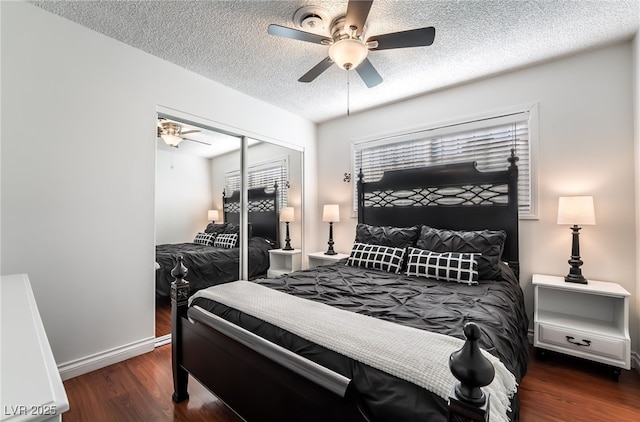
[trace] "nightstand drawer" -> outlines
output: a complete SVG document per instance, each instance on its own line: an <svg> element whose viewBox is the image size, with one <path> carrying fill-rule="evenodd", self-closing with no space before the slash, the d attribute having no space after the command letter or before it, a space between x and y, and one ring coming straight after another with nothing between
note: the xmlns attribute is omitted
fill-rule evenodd
<svg viewBox="0 0 640 422"><path fill-rule="evenodd" d="M588 333L573 329L539 324L539 342L559 346L571 350L577 350L589 354L598 355L618 360L625 361L625 341L621 339L605 338Z"/></svg>

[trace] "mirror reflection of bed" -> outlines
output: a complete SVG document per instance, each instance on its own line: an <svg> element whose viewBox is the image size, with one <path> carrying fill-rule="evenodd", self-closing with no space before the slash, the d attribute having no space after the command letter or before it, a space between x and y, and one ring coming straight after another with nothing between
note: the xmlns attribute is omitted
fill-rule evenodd
<svg viewBox="0 0 640 422"><path fill-rule="evenodd" d="M158 344L168 341L171 333L170 314L170 272L178 254L183 255L191 273L185 279L192 282L195 290L211 285L238 279L241 272L241 250L239 241L242 234L237 204L240 193L241 138L224 134L203 126L167 118L180 124L188 134L177 148L169 147L159 136L157 143L156 178L156 336ZM279 223L277 213L283 206L294 206L297 214L301 213L302 152L266 142L249 139L246 157L248 174L247 181L250 188L268 184L267 192L273 195L272 216L258 205L261 212L249 213L249 221L256 219L249 229L247 265L250 277L265 276L269 265L268 250L279 247L280 232L284 230L284 225ZM290 229L298 248L301 244L301 221L291 222ZM274 177L281 186L277 195L272 188ZM209 219L209 211L217 211L218 220Z"/></svg>

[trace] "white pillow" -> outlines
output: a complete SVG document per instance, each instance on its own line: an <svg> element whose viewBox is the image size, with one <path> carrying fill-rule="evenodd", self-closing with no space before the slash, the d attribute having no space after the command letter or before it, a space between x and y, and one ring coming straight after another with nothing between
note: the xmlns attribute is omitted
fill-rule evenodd
<svg viewBox="0 0 640 422"><path fill-rule="evenodd" d="M427 250L409 247L408 251L406 275L430 278L438 280L451 281L472 285L478 284L478 266L477 257L481 254L468 253L448 252L440 253Z"/></svg>
<svg viewBox="0 0 640 422"><path fill-rule="evenodd" d="M374 269L378 269L399 274L401 270L405 252L405 248L397 248L385 246L360 243L356 242L353 246L350 256L347 261L346 265Z"/></svg>
<svg viewBox="0 0 640 422"><path fill-rule="evenodd" d="M213 245L214 247L225 248L231 248L236 247L238 239L238 233L228 233L226 234L218 234L215 239Z"/></svg>

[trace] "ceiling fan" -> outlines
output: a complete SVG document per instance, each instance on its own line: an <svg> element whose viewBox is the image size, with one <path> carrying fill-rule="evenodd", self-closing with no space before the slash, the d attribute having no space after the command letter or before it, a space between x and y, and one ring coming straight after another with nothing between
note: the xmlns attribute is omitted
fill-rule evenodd
<svg viewBox="0 0 640 422"><path fill-rule="evenodd" d="M398 32L372 36L364 40L364 33L366 22L373 0L349 0L346 14L335 18L331 25L331 38L326 36L273 24L268 26L268 33L272 35L329 46L329 55L300 78L298 82L311 82L326 70L334 63L343 69L348 70L355 69L366 85L370 88L380 84L383 79L374 67L367 57L369 51L373 51L412 47L428 46L433 43L435 36L435 27L427 27ZM310 16L315 19L319 16Z"/></svg>
<svg viewBox="0 0 640 422"><path fill-rule="evenodd" d="M157 127L157 136L162 138L167 145L176 148L184 140L186 140L203 144L208 145L208 143L185 137L184 135L200 132L200 130L192 130L182 131L183 127L179 124L159 117Z"/></svg>

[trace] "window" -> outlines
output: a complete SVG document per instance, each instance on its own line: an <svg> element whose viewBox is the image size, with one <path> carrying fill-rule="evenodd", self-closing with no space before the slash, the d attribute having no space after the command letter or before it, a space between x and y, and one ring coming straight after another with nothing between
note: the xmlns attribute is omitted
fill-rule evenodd
<svg viewBox="0 0 640 422"><path fill-rule="evenodd" d="M278 190L278 206L280 210L287 205L288 199L288 157L255 165L248 166L248 188L268 187L270 190L277 182ZM233 192L240 189L240 171L233 171L225 174L225 191L227 196Z"/></svg>
<svg viewBox="0 0 640 422"><path fill-rule="evenodd" d="M357 176L361 169L366 182L380 179L386 170L475 161L479 171L505 170L509 164L507 160L513 148L519 159L518 196L520 217L531 217L535 211L532 184L531 157L531 144L530 139L531 127L536 127L531 118L536 114L530 110L439 127L366 142L353 143L353 174ZM354 210L357 209L357 183L354 183Z"/></svg>

